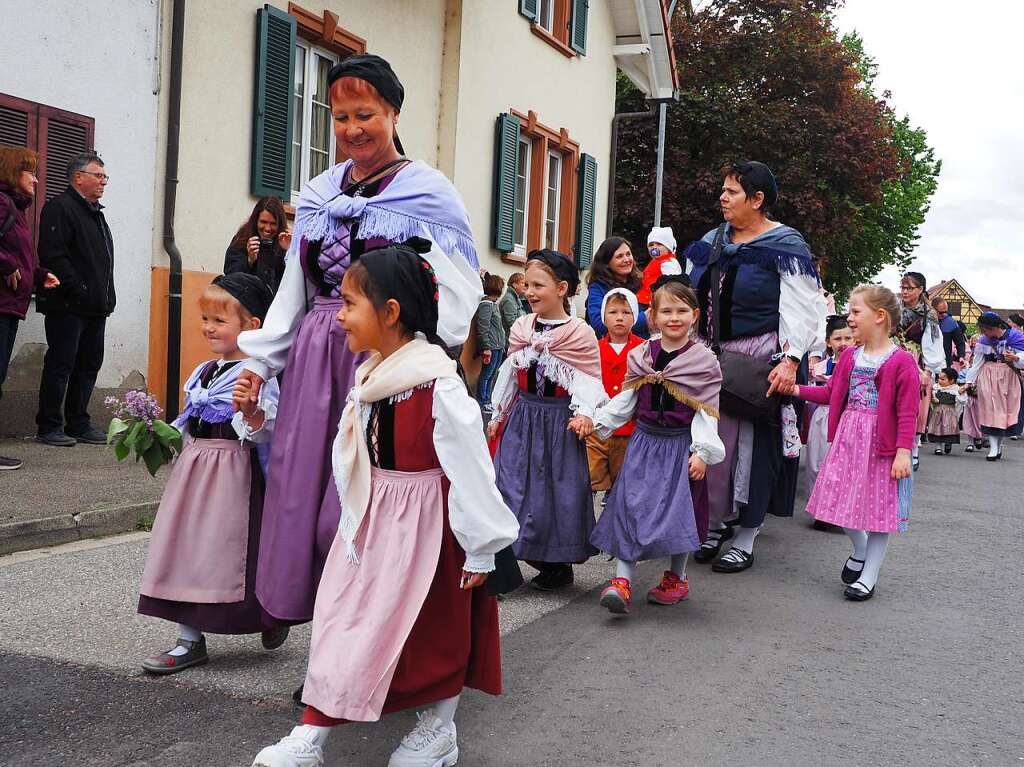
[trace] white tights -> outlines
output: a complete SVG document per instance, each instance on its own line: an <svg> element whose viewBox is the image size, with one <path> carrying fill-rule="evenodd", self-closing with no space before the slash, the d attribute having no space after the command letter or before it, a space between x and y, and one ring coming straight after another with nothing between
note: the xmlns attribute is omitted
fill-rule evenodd
<svg viewBox="0 0 1024 767"><path fill-rule="evenodd" d="M878 579L880 569L885 557L887 548L891 534L882 532L869 532L861 530L846 530L854 543L854 558L864 559L864 564L857 581L868 591L874 588ZM858 540L862 542L862 547L858 553Z"/></svg>
<svg viewBox="0 0 1024 767"><path fill-rule="evenodd" d="M441 720L442 726L446 728L452 726L461 695L456 696L441 700L434 704L425 714L429 716L430 711ZM304 725L310 740L322 748L331 732L335 728L328 726Z"/></svg>

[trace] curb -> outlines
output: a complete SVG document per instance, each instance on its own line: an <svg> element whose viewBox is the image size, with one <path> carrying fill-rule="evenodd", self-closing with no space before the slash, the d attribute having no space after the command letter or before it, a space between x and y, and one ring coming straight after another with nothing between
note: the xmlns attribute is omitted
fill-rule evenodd
<svg viewBox="0 0 1024 767"><path fill-rule="evenodd" d="M160 503L155 501L86 511L75 514L67 514L30 520L0 524L0 555L63 544L83 539L118 534L136 530L141 522L148 517L154 516Z"/></svg>

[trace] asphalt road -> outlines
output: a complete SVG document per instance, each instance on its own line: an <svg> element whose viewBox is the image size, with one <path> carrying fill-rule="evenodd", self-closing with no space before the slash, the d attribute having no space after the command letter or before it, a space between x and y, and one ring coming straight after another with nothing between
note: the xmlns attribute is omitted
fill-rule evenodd
<svg viewBox="0 0 1024 767"><path fill-rule="evenodd" d="M658 765L1024 765L1024 669L1021 658L1024 617L1020 563L1024 448L1012 442L1002 463L987 464L980 455L922 456L909 532L892 542L875 599L859 605L842 600L839 574L848 546L845 536L812 531L805 518L771 520L757 542L754 568L742 574L721 575L691 563L691 601L671 609L638 604L629 618L613 618L596 606L597 588L613 571L603 559L586 565L572 591L556 597L523 591L502 604L506 694L496 699L469 691L458 716L463 765ZM210 637L211 664L167 679L147 679L137 671L140 658L166 646L174 630L133 612L146 543L144 534L0 559L0 766L129 765L152 767L247 765L259 747L284 735L298 716L288 697L302 676L309 631L298 629L281 650L265 654L255 638ZM415 719L405 712L372 724L342 727L328 744L328 765L380 765ZM658 562L641 566L635 590L641 594L660 574Z"/></svg>

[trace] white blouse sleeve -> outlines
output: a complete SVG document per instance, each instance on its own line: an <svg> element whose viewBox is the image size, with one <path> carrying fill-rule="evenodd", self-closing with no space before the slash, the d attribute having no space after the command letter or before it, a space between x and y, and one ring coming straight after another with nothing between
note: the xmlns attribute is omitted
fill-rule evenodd
<svg viewBox="0 0 1024 767"><path fill-rule="evenodd" d="M443 378L435 382L433 402L433 444L443 471L450 483L448 498L450 523L453 534L466 553L464 571L482 573L494 570L494 555L514 542L518 536L519 526L517 519L505 503L496 486L494 467L486 443L478 404L470 397L463 383L457 379Z"/></svg>
<svg viewBox="0 0 1024 767"><path fill-rule="evenodd" d="M971 366L968 370L966 376L966 383L975 383L981 368L985 361L985 355L976 349L973 357Z"/></svg>
<svg viewBox="0 0 1024 767"><path fill-rule="evenodd" d="M929 322L922 339L922 353L924 364L933 375L938 373L945 366L946 361L942 334L937 324Z"/></svg>
<svg viewBox="0 0 1024 767"><path fill-rule="evenodd" d="M422 257L431 265L438 281L439 311L438 334L444 343L450 347L456 347L466 342L474 315L484 295L480 276L464 257L458 254L450 257L434 244L429 252ZM422 235L429 240L429 235L424 228Z"/></svg>
<svg viewBox="0 0 1024 767"><path fill-rule="evenodd" d="M491 399L492 413L491 421L502 421L507 415L502 404L511 401L511 396L510 388L517 386L516 371L510 361L506 358L500 366L492 391Z"/></svg>
<svg viewBox="0 0 1024 767"><path fill-rule="evenodd" d="M779 334L779 344L788 354L800 358L811 348L817 337L821 324L820 310L824 304L815 278L805 274L794 274L780 271Z"/></svg>
<svg viewBox="0 0 1024 767"><path fill-rule="evenodd" d="M702 410L698 410L691 426L691 452L709 466L721 463L725 458L725 447L718 433L718 419L708 414Z"/></svg>
<svg viewBox="0 0 1024 767"><path fill-rule="evenodd" d="M607 403L599 408L594 416L594 425L597 436L602 439L608 439L618 429L625 425L633 418L638 400L638 390L634 388L624 389Z"/></svg>
<svg viewBox="0 0 1024 767"><path fill-rule="evenodd" d="M265 382L261 388L256 408L264 414L264 421L259 429L252 429L246 421L241 412L235 412L232 419L232 425L240 439L250 441L254 443L265 443L270 441L272 437L277 414L280 392L279 385L276 378L271 378Z"/></svg>
<svg viewBox="0 0 1024 767"><path fill-rule="evenodd" d="M296 238L293 244L280 285L261 328L241 333L238 338L238 346L250 359L246 361L245 368L258 375L266 381L275 376L284 368L293 341L299 325L306 313L306 280L302 270Z"/></svg>

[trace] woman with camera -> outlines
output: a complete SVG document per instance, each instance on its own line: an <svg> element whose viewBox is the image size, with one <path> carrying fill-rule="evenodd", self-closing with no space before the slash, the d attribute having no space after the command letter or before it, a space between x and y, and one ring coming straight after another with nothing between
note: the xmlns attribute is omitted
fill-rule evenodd
<svg viewBox="0 0 1024 767"><path fill-rule="evenodd" d="M288 229L287 220L283 203L277 197L264 197L258 201L251 214L235 234L225 254L224 273L244 272L259 276L275 294L285 270L285 254L291 242L291 233Z"/></svg>

